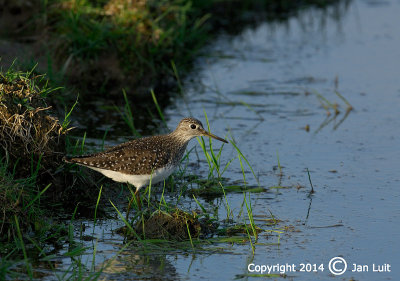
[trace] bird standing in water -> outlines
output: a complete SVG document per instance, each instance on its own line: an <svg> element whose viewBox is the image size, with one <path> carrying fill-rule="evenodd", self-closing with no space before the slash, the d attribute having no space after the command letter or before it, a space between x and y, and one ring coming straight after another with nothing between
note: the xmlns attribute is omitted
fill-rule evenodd
<svg viewBox="0 0 400 281"><path fill-rule="evenodd" d="M167 178L178 166L183 156L188 143L192 138L200 136L207 136L223 142L228 143L225 139L221 138L206 131L200 121L194 118L184 118L180 122L175 130L168 134L141 138L120 144L105 151L89 155L73 157L65 157L64 161L68 163L75 163L79 165L84 166L99 172L117 182L129 183L136 187L135 196L137 203L140 209L140 195L139 190L150 183L157 183ZM128 216L130 207L132 200L128 204L127 218Z"/></svg>

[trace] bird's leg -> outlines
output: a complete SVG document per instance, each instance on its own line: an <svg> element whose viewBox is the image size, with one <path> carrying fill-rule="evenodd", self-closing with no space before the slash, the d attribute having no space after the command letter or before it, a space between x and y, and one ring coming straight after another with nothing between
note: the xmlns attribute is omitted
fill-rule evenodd
<svg viewBox="0 0 400 281"><path fill-rule="evenodd" d="M135 192L135 197L137 205L139 210L141 210L141 202L139 189L138 188Z"/></svg>
<svg viewBox="0 0 400 281"><path fill-rule="evenodd" d="M128 222L129 214L131 206L132 200L133 202L134 197L132 195L132 197L129 201L127 210L126 215L126 219L125 217L126 222Z"/></svg>
<svg viewBox="0 0 400 281"><path fill-rule="evenodd" d="M135 193L133 194L136 196L132 196L132 197L129 201L129 202L126 215L126 221L128 221L131 205L134 199L136 202L139 210L141 210L141 206L140 195L139 189L136 189Z"/></svg>

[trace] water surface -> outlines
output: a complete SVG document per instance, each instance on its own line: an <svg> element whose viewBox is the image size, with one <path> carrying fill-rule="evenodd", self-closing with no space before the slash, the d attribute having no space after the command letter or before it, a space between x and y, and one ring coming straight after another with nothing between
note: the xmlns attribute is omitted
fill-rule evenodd
<svg viewBox="0 0 400 281"><path fill-rule="evenodd" d="M325 265L325 271L316 273L287 273L298 280L331 279L327 264L332 257L340 256L346 259L350 270L353 263L369 265L369 272L347 272L340 278L364 280L399 279L400 219L399 182L400 154L399 146L400 64L399 1L353 1L348 6L344 3L328 9L325 13L311 9L282 24L265 23L254 29L248 29L236 37L223 36L207 49L207 55L199 60L199 67L193 73L193 82L186 84L186 100L177 99L168 112L171 128L184 115L203 116L203 109L207 111L213 132L231 135L252 164L262 185L266 187L277 186L278 178L273 168L277 163L277 151L284 174L282 184L291 188L272 193L252 195L255 215L267 215L269 210L287 225L293 225L296 231L282 235L279 246L256 246L254 258L250 249L229 257L217 255L176 260L177 272L185 272L191 263L190 272L183 275L189 279L233 278L238 274L248 273L247 264L251 261L256 264L278 264L307 262ZM327 115L315 93L319 93L332 103L338 103L341 113L335 118ZM373 264L391 264L392 273L371 273ZM345 119L346 103L334 93L336 89L355 108ZM306 169L310 170L312 181L316 191L311 200L308 196L309 186ZM229 197L231 204L237 206L243 201L239 195ZM231 178L240 178L240 169L228 171ZM229 158L229 148L223 154ZM298 191L297 185L306 186ZM259 242L269 242L266 238ZM310 131L304 129L308 124Z"/></svg>
<svg viewBox="0 0 400 281"><path fill-rule="evenodd" d="M248 273L248 264L268 265L294 263L300 270L300 263L324 264L324 272L287 272L288 278L298 280L330 280L335 277L328 271L328 261L338 255L347 261L349 268L339 280L397 280L400 276L400 203L399 175L400 159L399 141L400 69L400 2L395 0L381 2L361 0L341 3L324 11L313 9L304 10L287 22L261 24L256 29L250 28L235 36L222 35L205 49L196 66L183 82L184 98L177 94L165 112L169 126L172 130L182 117L190 115L199 118L205 123L204 110L208 115L213 133L233 139L250 162L261 184L268 191L250 195L256 222L261 228L266 228L262 219L270 217L270 212L281 221L277 227L282 230L282 234L261 233L253 255L250 243L238 244L211 245L205 252L178 250L162 254L129 246L113 231L122 225L118 220L99 221L94 229L93 222L83 221L87 225L85 234L93 235L99 240L86 242L88 248L97 250L93 264L98 267L107 262L114 264L104 272L104 279L117 280L146 279L222 280L239 278ZM233 182L242 180L242 173L238 161L234 161L224 175ZM240 211L243 197L241 193L227 195L227 199L236 216ZM327 111L321 104L321 96L332 104L338 103L340 112L335 118L334 110ZM223 163L237 155L232 145L225 145L222 155ZM391 272L371 273L373 263L377 265L391 264ZM190 197L185 197L179 205L188 210L199 208ZM353 263L369 265L369 272L350 272ZM212 201L201 201L205 207L223 206L224 200L216 199ZM208 165L201 161L195 172L206 177ZM346 116L347 104L334 91L338 92L355 108ZM250 172L245 175L249 185L258 185L257 181ZM310 196L310 185L306 169L308 169L316 192ZM90 250L84 258L87 265L92 263L93 255ZM283 176L279 178L277 154L283 169ZM226 208L219 207L220 219L225 216ZM196 164L197 158L193 152L189 161ZM63 268L68 268L68 259L62 259ZM193 140L189 149L195 145L199 151L198 143ZM278 185L288 187L284 189L272 189Z"/></svg>

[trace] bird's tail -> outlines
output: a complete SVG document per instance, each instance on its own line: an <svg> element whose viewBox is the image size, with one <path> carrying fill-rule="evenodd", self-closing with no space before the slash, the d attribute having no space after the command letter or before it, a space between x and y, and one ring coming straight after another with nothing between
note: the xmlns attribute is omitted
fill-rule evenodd
<svg viewBox="0 0 400 281"><path fill-rule="evenodd" d="M79 163L77 164L84 162L86 158L94 157L92 156L96 154L91 154L87 155L73 156L64 156L62 160L67 163Z"/></svg>

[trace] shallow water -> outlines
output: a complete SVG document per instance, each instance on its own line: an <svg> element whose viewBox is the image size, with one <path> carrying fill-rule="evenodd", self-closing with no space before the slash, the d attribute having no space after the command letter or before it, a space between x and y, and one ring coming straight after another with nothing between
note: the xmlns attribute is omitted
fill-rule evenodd
<svg viewBox="0 0 400 281"><path fill-rule="evenodd" d="M122 224L115 220L100 221L93 232L93 222L86 222L86 234L97 237L95 265L99 267L106 262L114 264L104 272L104 279L128 280L132 279L182 279L199 280L232 279L248 273L248 264L264 265L293 264L300 270L300 263L324 264L324 272L285 272L292 280L330 280L334 277L327 268L330 258L341 256L348 262L348 270L338 277L342 280L395 280L400 278L400 198L399 179L400 155L399 145L400 131L399 107L400 103L400 32L400 2L395 0L380 2L359 0L341 4L323 11L307 9L285 23L264 23L253 29L247 29L237 36L222 35L204 51L204 55L198 59L197 66L184 82L185 98L175 97L165 112L170 128L174 128L182 117L190 115L205 121L203 110L207 112L213 133L234 140L253 167L263 188L281 185L286 189L271 189L263 193L251 194L253 212L257 219L271 217L269 212L282 221L277 228L288 228L280 236L263 232L260 236L253 255L250 243L238 244L211 245L205 253L180 250L159 255L151 251L146 253L123 243L121 236L111 233ZM315 92L330 102L339 104L340 114L334 118L334 111L328 116ZM239 162L235 160L224 175L234 181L243 179ZM236 216L243 201L243 194L228 194L227 199ZM222 155L223 163L237 155L231 145L225 145ZM390 272L372 272L374 265L391 264ZM197 208L196 204L188 197L179 204L185 209ZM369 272L351 272L354 263L369 266ZM346 103L335 93L335 89L355 108L346 116ZM277 153L284 171L281 181L275 168L278 164ZM306 168L309 169L315 193L309 197L310 185ZM91 264L93 253L89 250L83 258L87 264ZM258 185L251 173L247 173L246 178L250 185ZM200 171L206 174L207 164L201 162ZM221 219L225 216L225 207L219 209ZM63 268L68 268L68 259L62 259ZM201 151L196 141L189 146ZM213 200L212 205L224 204L222 200ZM84 242L93 250L95 242ZM257 225L264 227L262 220L256 220ZM339 270L344 264L337 264ZM197 161L193 155L191 162Z"/></svg>
<svg viewBox="0 0 400 281"><path fill-rule="evenodd" d="M250 249L232 257L200 257L191 264L190 273L183 276L195 279L206 278L232 278L238 274L245 273L250 259L254 264L325 263L325 272L311 273L297 272L288 274L298 280L331 279L327 264L332 257L341 256L346 259L349 269L340 277L345 279L372 280L399 279L400 219L399 182L400 154L399 148L400 128L399 114L400 96L400 35L398 27L400 23L400 1L375 2L371 1L354 1L347 7L343 5L328 9L325 16L318 11L308 10L286 24L263 24L253 30L246 30L239 36L221 38L207 50L208 57L200 60L200 67L194 71L194 82L186 87L186 107L179 98L167 112L171 127L184 115L203 117L203 108L207 111L213 133L220 134L228 129L259 175L260 183L266 187L277 185L278 178L273 171L278 152L284 175L282 184L293 188L277 191L274 196L263 194L251 195L254 201L253 210L256 215L268 215L268 210L288 225L293 225L297 231L281 237L280 246L257 246L253 259ZM341 113L327 125L320 128L327 116L314 92L318 92L331 102L340 104ZM371 273L373 264L391 264L391 273ZM343 122L347 105L334 93L337 79L337 91L348 100L354 108ZM316 191L311 202L308 196L309 186L306 169L310 170L312 181ZM186 272L190 260L178 259L175 266L178 272ZM350 272L353 263L369 265L369 272ZM243 201L241 196L230 196L230 203L237 206ZM235 179L240 178L240 170L229 171L229 176ZM298 184L307 187L298 191L294 186ZM307 124L310 128L310 133L303 129ZM250 108L239 103L246 103ZM309 217L306 221L309 206Z"/></svg>

